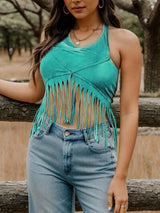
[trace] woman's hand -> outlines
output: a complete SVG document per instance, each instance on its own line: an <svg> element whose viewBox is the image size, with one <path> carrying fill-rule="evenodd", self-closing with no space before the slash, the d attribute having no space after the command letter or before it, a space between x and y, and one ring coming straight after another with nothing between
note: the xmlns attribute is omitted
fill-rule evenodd
<svg viewBox="0 0 160 213"><path fill-rule="evenodd" d="M125 213L127 211L128 203L128 194L127 190L126 181L125 179L118 178L114 176L109 186L108 191L108 198L107 203L108 201L108 207L110 207L109 211L113 206L113 195L115 202L114 213ZM122 205L127 206L125 209Z"/></svg>

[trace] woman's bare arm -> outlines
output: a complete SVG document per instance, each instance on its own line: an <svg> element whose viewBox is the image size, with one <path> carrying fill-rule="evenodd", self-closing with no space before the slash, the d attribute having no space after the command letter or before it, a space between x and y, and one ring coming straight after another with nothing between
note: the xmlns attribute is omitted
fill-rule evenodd
<svg viewBox="0 0 160 213"><path fill-rule="evenodd" d="M134 147L135 145L138 127L138 123L139 111L138 104L140 85L142 65L143 60L141 55L142 49L138 37L130 31L126 30L122 30L121 37L121 43L120 41L121 48L120 52L121 58L121 73L120 96L120 124L119 149L117 167L114 175L125 179L127 176L128 169Z"/></svg>
<svg viewBox="0 0 160 213"><path fill-rule="evenodd" d="M42 78L39 71L38 69L35 74L36 86L34 85L33 78L30 79L29 82L22 83L16 82L8 82L10 81L0 79L0 94L16 100L25 102L34 103L40 100L44 95L44 86Z"/></svg>
<svg viewBox="0 0 160 213"><path fill-rule="evenodd" d="M138 37L130 31L124 29L120 29L118 35L119 46L119 50L121 58L121 71L120 94L120 130L118 156L116 168L114 176L110 184L108 191L108 205L111 209L113 205L112 197L114 194L115 204L114 213L119 212L126 212L127 206L126 209L121 208L121 205L128 205L128 194L127 190L126 181L128 170L129 165L135 145L137 134L138 125L139 111L138 103L140 86L141 75L142 63L142 51Z"/></svg>

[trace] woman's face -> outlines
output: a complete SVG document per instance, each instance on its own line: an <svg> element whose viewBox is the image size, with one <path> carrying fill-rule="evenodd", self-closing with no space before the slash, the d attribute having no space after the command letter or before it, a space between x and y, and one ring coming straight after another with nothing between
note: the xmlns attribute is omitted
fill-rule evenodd
<svg viewBox="0 0 160 213"><path fill-rule="evenodd" d="M64 2L67 8L72 15L76 18L84 18L84 17L89 15L93 13L96 9L97 11L97 5L98 7L99 0L64 0ZM78 10L72 9L75 7L85 7L82 9Z"/></svg>

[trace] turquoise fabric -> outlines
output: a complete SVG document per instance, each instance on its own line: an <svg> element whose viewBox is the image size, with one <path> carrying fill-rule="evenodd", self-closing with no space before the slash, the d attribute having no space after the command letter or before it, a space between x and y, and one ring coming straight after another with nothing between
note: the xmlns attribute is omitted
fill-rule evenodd
<svg viewBox="0 0 160 213"><path fill-rule="evenodd" d="M53 113L55 119L52 120L50 115L50 122L56 122L60 123L62 110L62 83L64 84L65 90L65 96L67 97L67 81L70 86L71 82L71 111L70 118L67 110L69 106L69 98L65 98L65 109L64 122L69 122L73 125L75 116L76 90L79 85L80 95L83 90L83 110L85 106L85 101L88 94L88 98L87 107L89 104L89 97L91 96L92 103L91 108L91 117L90 122L92 119L92 114L94 113L95 140L99 143L100 135L98 132L97 125L100 121L101 116L105 117L104 116L104 112L107 117L113 130L113 134L115 143L115 149L117 152L117 130L116 121L111 108L111 104L117 88L118 80L119 70L110 58L110 54L108 38L108 25L103 24L103 30L99 38L95 42L90 45L83 47L79 47L74 44L71 39L69 35L64 39L49 50L47 54L43 57L40 63L40 72L44 82L45 88L45 92L43 100L39 108L36 113L34 120L34 124L32 128L31 134L33 134L39 129L44 128L45 124L46 116L45 116L49 106L49 93L53 95L55 101L55 88L58 89L58 86L60 86L61 96L57 95L57 103L60 97L61 99L60 114L58 119L57 117L58 107L56 108L54 103L54 107L51 110L51 114ZM77 128L86 128L87 126L84 127L84 110L82 116L80 116L80 106L81 100L79 95L79 103L78 124ZM103 123L104 127L103 128L105 134L106 144L107 149L106 122L104 119ZM97 104L96 110L93 111L93 104L96 98ZM82 119L82 126L80 127L80 119ZM88 107L87 108L87 120L88 118ZM101 110L103 106L105 110ZM98 120L98 112L99 114L99 121ZM99 112L98 109L98 104L99 106ZM91 127L91 121L90 124Z"/></svg>

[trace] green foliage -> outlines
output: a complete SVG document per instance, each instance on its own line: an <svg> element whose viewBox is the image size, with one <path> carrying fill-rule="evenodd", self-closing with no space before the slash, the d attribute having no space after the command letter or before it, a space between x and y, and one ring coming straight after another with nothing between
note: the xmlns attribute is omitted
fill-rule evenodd
<svg viewBox="0 0 160 213"><path fill-rule="evenodd" d="M30 46L36 44L36 39L34 35L33 31L31 27L21 15L20 13L11 13L13 14L4 15L0 15L0 46L6 46L6 35L9 36L10 40L10 45L14 46L18 45L16 43L18 37L20 39L20 43ZM40 8L30 0L17 0L22 8L25 8L30 9L36 11ZM0 0L0 12L5 12L14 11L16 10L11 3L10 3L5 0ZM28 11L25 11L25 15L26 14L28 18L35 26L37 29L39 26L39 19L37 15ZM43 11L43 21L46 21L47 17L47 13Z"/></svg>
<svg viewBox="0 0 160 213"><path fill-rule="evenodd" d="M29 48L33 45L30 42L31 38L32 40L33 34L29 32L25 32L24 30L16 29L18 30L14 29L0 28L0 48L2 48L9 49L10 47L15 48L21 48L25 46Z"/></svg>

